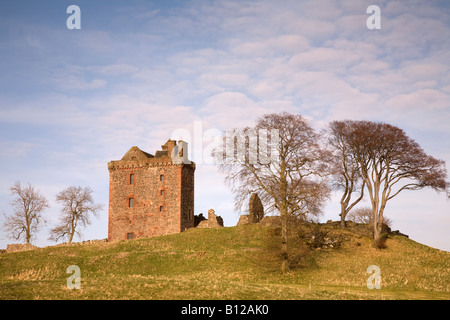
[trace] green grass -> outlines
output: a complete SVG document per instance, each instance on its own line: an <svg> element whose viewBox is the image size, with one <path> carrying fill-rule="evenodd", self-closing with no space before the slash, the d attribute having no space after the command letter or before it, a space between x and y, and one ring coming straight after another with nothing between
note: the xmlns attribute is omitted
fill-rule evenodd
<svg viewBox="0 0 450 320"><path fill-rule="evenodd" d="M120 242L48 247L30 251L0 254L0 299L251 299L450 299L450 253L428 247L401 236L394 236L388 239L386 250L374 249L370 238L360 233L329 225L322 225L321 229L343 239L342 246L337 249L310 250L301 238L292 235L290 250L292 270L287 274L281 274L279 253L279 229L260 225L246 225L216 229L192 229L179 234ZM81 271L81 289L69 290L66 285L67 278L66 269L69 265L78 265ZM367 277L366 270L369 265L378 265L381 271L381 289L369 290L366 285ZM304 226L302 234L307 235L312 229Z"/></svg>

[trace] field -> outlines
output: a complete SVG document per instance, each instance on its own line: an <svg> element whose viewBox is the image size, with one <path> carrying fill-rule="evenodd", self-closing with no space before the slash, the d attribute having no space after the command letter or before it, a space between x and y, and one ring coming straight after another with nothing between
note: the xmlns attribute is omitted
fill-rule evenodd
<svg viewBox="0 0 450 320"><path fill-rule="evenodd" d="M215 229L192 229L180 234L144 239L107 243L61 245L33 250L0 254L0 299L200 299L395 299L450 299L450 253L425 246L403 236L391 235L387 241L387 248L382 250L373 248L370 237L361 233L326 224L304 226L292 234L290 243L291 271L285 275L280 272L279 241L279 228L255 224ZM340 248L312 249L304 242L315 229L341 240ZM366 269L372 265L379 266L381 274L381 289L368 290ZM67 279L72 275L65 272L69 265L79 266L81 274L81 288L69 290L67 286Z"/></svg>

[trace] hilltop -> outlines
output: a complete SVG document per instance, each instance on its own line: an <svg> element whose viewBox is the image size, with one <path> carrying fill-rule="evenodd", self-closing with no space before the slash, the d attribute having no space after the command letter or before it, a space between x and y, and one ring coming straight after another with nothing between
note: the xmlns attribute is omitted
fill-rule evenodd
<svg viewBox="0 0 450 320"><path fill-rule="evenodd" d="M292 270L284 275L280 273L279 240L279 227L251 224L241 226L210 229L191 229L179 234L108 243L102 242L79 245L61 245L26 251L0 254L0 299L264 299L450 299L450 253L426 246L400 235L391 235L387 241L387 248L382 250L373 248L371 239L360 225L344 230L334 224L307 224L295 230L291 235L290 252L292 259ZM81 289L69 290L66 285L69 275L65 272L69 265L79 265L81 273ZM368 290L366 283L369 276L365 270L372 265L379 266L381 273L381 289ZM318 238L325 239L328 245L322 246L316 242Z"/></svg>

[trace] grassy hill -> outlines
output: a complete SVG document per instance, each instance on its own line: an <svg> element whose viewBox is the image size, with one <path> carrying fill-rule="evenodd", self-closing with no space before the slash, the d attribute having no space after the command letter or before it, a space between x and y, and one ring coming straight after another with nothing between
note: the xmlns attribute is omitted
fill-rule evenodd
<svg viewBox="0 0 450 320"><path fill-rule="evenodd" d="M62 245L27 251L0 254L0 299L260 299L450 299L450 253L425 246L402 236L391 236L387 242L387 249L381 250L372 248L372 240L362 232L356 230L343 230L335 225L305 225L293 233L291 243L292 270L284 275L279 271L280 261L278 254L279 244L279 228L256 224L216 229L192 229L180 234L111 243L98 243L78 245ZM317 231L340 240L340 248L322 249L311 249L304 241ZM69 290L66 285L67 278L66 269L69 265L78 265L81 271L81 289ZM369 276L365 271L370 264L379 266L381 273L381 289L368 290L366 283Z"/></svg>

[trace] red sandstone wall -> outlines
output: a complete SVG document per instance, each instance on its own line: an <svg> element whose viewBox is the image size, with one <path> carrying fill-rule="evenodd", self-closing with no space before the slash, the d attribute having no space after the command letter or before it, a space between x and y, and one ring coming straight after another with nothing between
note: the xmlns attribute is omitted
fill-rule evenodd
<svg viewBox="0 0 450 320"><path fill-rule="evenodd" d="M110 162L108 166L110 174L108 241L115 241L127 239L127 233L133 233L133 238L149 237L181 232L194 226L194 177L195 165L173 165L168 157L155 158L139 157L134 160L128 159ZM129 198L134 198L133 208L129 208ZM130 174L134 174L134 184L130 184ZM164 180L160 182L160 175L164 175ZM160 213L160 206L164 208ZM160 195L162 190L164 194Z"/></svg>
<svg viewBox="0 0 450 320"><path fill-rule="evenodd" d="M188 228L194 228L194 168L190 166L183 166L181 173L182 180L181 191L181 197L180 201L181 205L181 232Z"/></svg>

